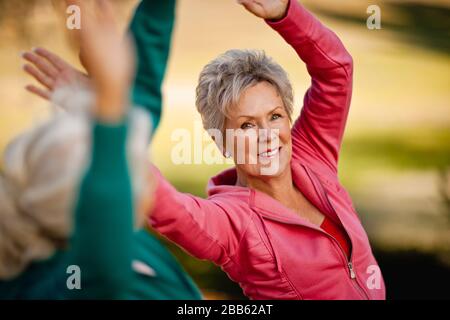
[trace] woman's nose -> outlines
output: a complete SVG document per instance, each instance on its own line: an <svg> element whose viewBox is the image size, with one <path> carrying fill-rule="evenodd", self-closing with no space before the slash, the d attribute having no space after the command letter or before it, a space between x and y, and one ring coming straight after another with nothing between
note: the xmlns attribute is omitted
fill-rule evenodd
<svg viewBox="0 0 450 320"><path fill-rule="evenodd" d="M272 128L268 126L260 126L258 129L258 139L259 143L270 143L275 140L278 140L279 132L279 130L277 129Z"/></svg>

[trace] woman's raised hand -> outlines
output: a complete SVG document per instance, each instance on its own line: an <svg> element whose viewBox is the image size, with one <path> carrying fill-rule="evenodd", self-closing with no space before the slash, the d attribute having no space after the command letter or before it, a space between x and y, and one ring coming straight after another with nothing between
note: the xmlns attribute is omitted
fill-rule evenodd
<svg viewBox="0 0 450 320"><path fill-rule="evenodd" d="M271 20L277 20L282 19L285 15L289 4L289 0L237 0L238 3L244 6L246 10L247 10L256 16L264 19Z"/></svg>
<svg viewBox="0 0 450 320"><path fill-rule="evenodd" d="M79 35L81 54L83 59L83 63L91 76L97 97L96 112L97 117L103 120L111 122L119 121L126 111L126 106L128 105L129 91L134 73L134 55L130 40L118 31L114 16L113 9L109 1L105 0L86 1L78 0L71 0L70 3L78 5L81 9L81 29Z"/></svg>
<svg viewBox="0 0 450 320"><path fill-rule="evenodd" d="M23 52L22 57L28 62L24 65L23 69L41 84L43 87L29 84L25 88L30 92L47 100L49 100L54 92L58 87L66 86L89 87L91 86L91 82L88 76L84 73L78 70L54 53L43 48L36 48L31 51Z"/></svg>

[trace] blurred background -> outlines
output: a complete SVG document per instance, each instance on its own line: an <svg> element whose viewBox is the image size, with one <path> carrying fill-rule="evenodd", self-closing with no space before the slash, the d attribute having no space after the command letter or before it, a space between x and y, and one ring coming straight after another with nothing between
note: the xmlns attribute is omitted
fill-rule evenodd
<svg viewBox="0 0 450 320"><path fill-rule="evenodd" d="M354 59L354 93L339 165L340 179L350 193L368 234L385 279L388 298L450 298L450 2L442 0L390 1L304 0L303 4L318 16L321 21L337 33ZM263 49L288 71L295 90L298 114L304 94L310 83L306 69L293 50L274 32L262 22L246 12L232 0L179 0L177 10L177 17L169 66L164 87L164 111L162 121L151 148L153 161L179 190L205 197L205 187L209 177L224 169L228 165L176 165L171 162L171 149L177 142L170 139L174 129L183 128L193 132L195 121L200 120L195 110L195 88L199 72L204 65L219 54L231 48ZM42 46L54 51L78 66L77 55L67 36L64 12L58 12L58 1L44 0L0 0L0 152L15 135L49 115L48 103L26 92L23 87L31 81L23 72L20 52L35 46ZM244 299L240 289L218 268L210 263L194 259L170 243L166 242L209 299ZM122 26L126 28L138 0L116 0L116 7ZM367 7L376 3L381 9L381 30L370 30L366 27Z"/></svg>

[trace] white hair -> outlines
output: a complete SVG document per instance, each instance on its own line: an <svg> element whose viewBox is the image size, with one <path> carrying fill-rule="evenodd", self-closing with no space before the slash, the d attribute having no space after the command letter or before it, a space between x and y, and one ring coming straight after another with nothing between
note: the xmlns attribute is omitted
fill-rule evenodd
<svg viewBox="0 0 450 320"><path fill-rule="evenodd" d="M0 279L11 279L24 270L33 261L49 258L68 238L71 232L74 203L76 199L79 183L90 157L91 133L91 109L93 95L88 92L66 87L55 92L51 100L66 111L54 114L50 119L17 137L7 147L4 153L3 172L0 176ZM135 201L139 199L147 181L147 150L150 133L149 115L141 108L133 108L129 118L130 124L127 146L127 151Z"/></svg>
<svg viewBox="0 0 450 320"><path fill-rule="evenodd" d="M230 114L230 108L236 105L242 93L248 88L265 81L271 84L279 93L284 105L284 107L290 119L293 111L293 90L287 74L282 67L264 53L264 51L252 50L243 50L233 49L223 53L206 65L200 73L198 85L196 91L196 106L198 111L201 115L205 130L213 129L224 130L225 118Z"/></svg>

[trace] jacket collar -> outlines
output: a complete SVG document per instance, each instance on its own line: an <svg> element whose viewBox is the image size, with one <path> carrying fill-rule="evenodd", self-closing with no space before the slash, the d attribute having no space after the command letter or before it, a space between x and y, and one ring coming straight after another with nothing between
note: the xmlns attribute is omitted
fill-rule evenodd
<svg viewBox="0 0 450 320"><path fill-rule="evenodd" d="M311 227L317 228L317 227L265 193L246 187L236 186L237 174L237 168L233 167L223 171L210 179L207 187L208 195L213 196L218 194L231 193L246 201L252 208L256 208L261 215L267 218L285 223L296 224L300 224ZM337 218L336 214L330 211L330 208L326 200L326 196L322 191L323 187L311 171L304 165L296 161L291 163L292 176L294 182L297 187L308 200L322 212L334 220Z"/></svg>

